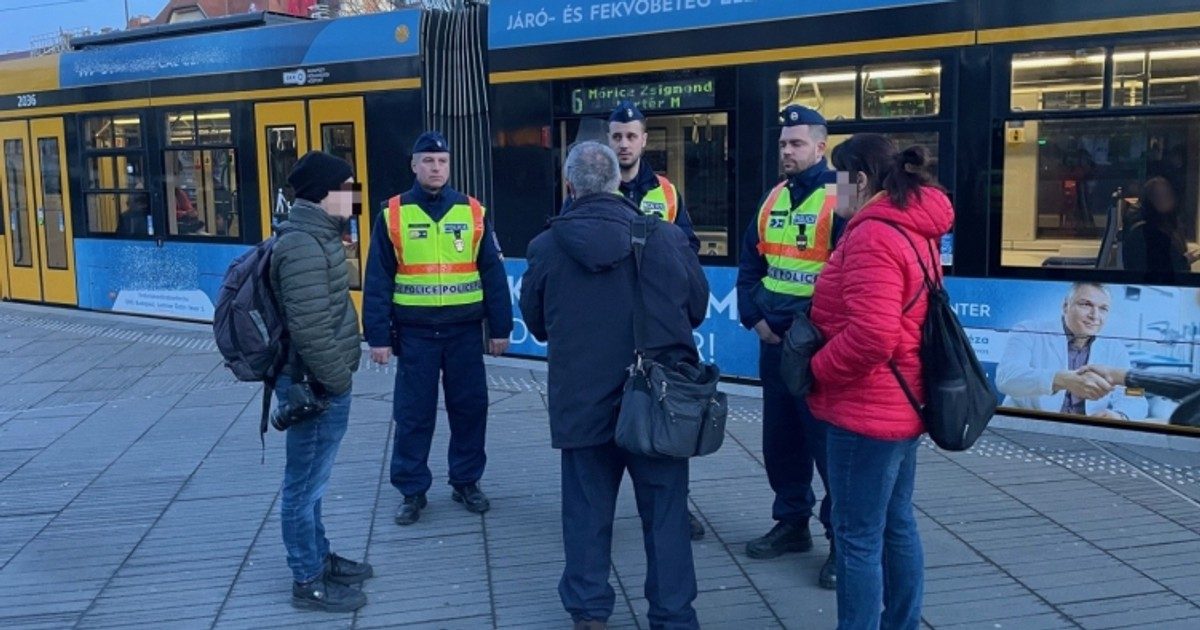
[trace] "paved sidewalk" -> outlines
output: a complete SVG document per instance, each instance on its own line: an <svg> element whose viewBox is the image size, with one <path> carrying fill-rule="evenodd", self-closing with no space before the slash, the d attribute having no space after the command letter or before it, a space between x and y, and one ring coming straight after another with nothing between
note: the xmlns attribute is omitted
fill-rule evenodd
<svg viewBox="0 0 1200 630"><path fill-rule="evenodd" d="M400 496L387 482L393 371L365 365L356 378L352 418L323 508L336 551L372 561L379 575L365 586L371 603L354 616L293 611L277 512L283 455L282 435L268 434L265 465L260 464L258 388L231 380L203 326L3 304L0 312L0 628L268 628L272 627L569 628L555 591L561 565L557 453L548 446L543 364L490 365L489 465L484 484L494 509L481 518L452 503L445 482L446 424L440 421L431 460L436 480L428 508L418 525L401 529L391 521ZM1200 628L1200 471L1196 454L1013 431L992 431L970 453L950 455L930 447L922 449L916 501L927 555L925 623L932 628ZM770 493L761 461L759 400L735 396L726 444L718 454L693 462L691 499L709 534L694 545L700 592L696 605L704 628L834 628L835 597L814 585L826 548L770 561L749 560L743 543L769 529ZM640 526L627 482L618 510L612 580L619 596L612 628L646 627Z"/></svg>

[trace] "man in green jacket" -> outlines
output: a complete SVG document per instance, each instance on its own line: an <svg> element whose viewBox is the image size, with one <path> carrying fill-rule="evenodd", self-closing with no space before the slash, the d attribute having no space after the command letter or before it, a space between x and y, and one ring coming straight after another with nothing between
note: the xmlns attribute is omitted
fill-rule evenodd
<svg viewBox="0 0 1200 630"><path fill-rule="evenodd" d="M281 506L282 535L294 581L292 604L298 608L337 612L355 611L367 602L363 592L349 587L374 575L369 564L350 561L331 552L321 517L321 502L339 446L347 428L351 401L352 374L358 368L361 352L357 316L349 295L349 273L341 236L352 213L353 170L347 162L325 153L313 151L300 158L287 178L296 196L271 253L271 282L286 321L293 357L274 387L279 407L272 419L287 424L286 457ZM288 413L296 409L298 393L308 388L325 406L318 416L302 419Z"/></svg>

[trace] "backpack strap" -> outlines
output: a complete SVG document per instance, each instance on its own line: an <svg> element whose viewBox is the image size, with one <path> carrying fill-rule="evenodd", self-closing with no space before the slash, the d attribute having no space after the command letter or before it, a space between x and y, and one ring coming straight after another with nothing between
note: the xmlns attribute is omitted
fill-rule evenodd
<svg viewBox="0 0 1200 630"><path fill-rule="evenodd" d="M265 463L265 435L268 431L271 400L273 396L275 383L274 379L265 379L262 397L262 408L260 422L260 443L261 447L260 456L260 465Z"/></svg>
<svg viewBox="0 0 1200 630"><path fill-rule="evenodd" d="M886 224L901 234L913 250L918 263L922 271L924 289L930 293L942 288L942 280L939 269L932 274L923 260L919 250L907 232L896 223L880 218L867 219L874 220ZM890 370L918 417L922 417L924 406L920 403L900 372L894 360L889 359L888 364ZM902 309L902 314L906 313L914 307L923 291L918 290L916 294ZM930 266L933 266L934 254L931 243L927 242L930 258Z"/></svg>

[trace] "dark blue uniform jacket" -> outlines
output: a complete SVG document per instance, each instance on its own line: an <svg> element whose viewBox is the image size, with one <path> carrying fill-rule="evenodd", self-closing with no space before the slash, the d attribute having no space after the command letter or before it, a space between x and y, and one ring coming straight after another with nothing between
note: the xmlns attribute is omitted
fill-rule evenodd
<svg viewBox="0 0 1200 630"><path fill-rule="evenodd" d="M768 270L767 260L758 252L758 211L769 195L769 190L759 201L750 224L746 229L739 257L739 269L737 279L738 308L741 322L749 330L758 322L765 319L774 333L782 337L791 325L794 314L807 306L809 299L776 294L765 290L761 283ZM811 193L827 184L836 182L836 171L831 170L823 160L808 169L788 177L787 184L793 208L799 206ZM832 237L835 245L846 221L835 215Z"/></svg>
<svg viewBox="0 0 1200 630"><path fill-rule="evenodd" d="M374 223L364 285L363 326L367 342L372 347L395 346L393 335L400 327L422 327L432 331L477 322L486 318L490 338L507 338L512 331L512 301L508 288L507 277L489 213L477 260L484 293L483 304L439 307L421 307L401 306L393 303L394 281L397 263L394 247L381 211ZM429 194L417 184L401 196L404 204L418 204L435 222L441 220L453 205L468 203L467 197L447 186L436 194Z"/></svg>
<svg viewBox="0 0 1200 630"><path fill-rule="evenodd" d="M616 195L603 193L581 197L528 245L528 269L522 279L520 304L524 321L535 338L549 342L549 410L552 444L554 448L580 448L606 444L614 439L615 407L634 356L633 315L635 269L630 240L630 221L639 214L633 203ZM692 331L704 321L710 289L698 259L679 227L659 220L650 233L644 248L642 282L647 319L647 354L667 363L699 360Z"/></svg>

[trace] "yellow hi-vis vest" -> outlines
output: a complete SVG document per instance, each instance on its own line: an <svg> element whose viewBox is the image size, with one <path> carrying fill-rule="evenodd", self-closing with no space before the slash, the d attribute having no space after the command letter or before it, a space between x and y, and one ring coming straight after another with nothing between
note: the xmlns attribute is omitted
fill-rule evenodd
<svg viewBox="0 0 1200 630"><path fill-rule="evenodd" d="M482 284L477 264L477 258L484 231L485 209L476 199L468 196L468 203L455 204L440 221L434 222L418 204L403 204L399 195L389 199L385 220L396 255L397 263L393 303L404 306L432 307L466 305L483 302Z"/></svg>
<svg viewBox="0 0 1200 630"><path fill-rule="evenodd" d="M761 282L766 290L797 297L811 297L818 276L828 260L831 251L835 197L826 193L825 187L818 188L794 209L786 182L782 182L773 189L759 211L758 230L759 240L758 251L767 260L768 272Z"/></svg>
<svg viewBox="0 0 1200 630"><path fill-rule="evenodd" d="M656 175L659 186L648 191L640 203L640 210L644 216L655 215L668 222L674 223L678 214L678 201L676 189L672 183L665 177Z"/></svg>

